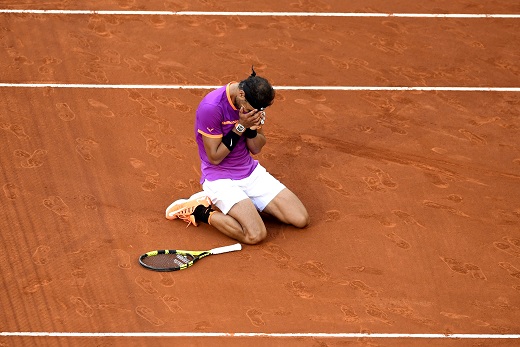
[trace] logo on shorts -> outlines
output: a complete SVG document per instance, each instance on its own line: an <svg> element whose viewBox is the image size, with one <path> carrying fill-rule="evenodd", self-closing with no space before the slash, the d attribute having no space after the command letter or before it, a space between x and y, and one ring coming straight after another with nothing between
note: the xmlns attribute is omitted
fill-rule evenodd
<svg viewBox="0 0 520 347"><path fill-rule="evenodd" d="M207 129L210 133L211 132L215 129L213 128L211 128L207 127Z"/></svg>

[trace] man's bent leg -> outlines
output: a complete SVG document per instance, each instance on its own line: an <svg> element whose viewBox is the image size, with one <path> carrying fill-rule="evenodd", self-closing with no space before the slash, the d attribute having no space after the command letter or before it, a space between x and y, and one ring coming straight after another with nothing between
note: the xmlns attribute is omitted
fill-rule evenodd
<svg viewBox="0 0 520 347"><path fill-rule="evenodd" d="M235 204L229 211L227 215L217 211L211 215L210 224L222 233L243 243L248 244L255 244L259 243L265 239L267 235L266 228L258 212L250 199L244 199Z"/></svg>
<svg viewBox="0 0 520 347"><path fill-rule="evenodd" d="M293 192L286 188L285 188L267 205L263 211L277 218L281 221L299 228L304 228L310 224L310 218L306 209L300 200Z"/></svg>

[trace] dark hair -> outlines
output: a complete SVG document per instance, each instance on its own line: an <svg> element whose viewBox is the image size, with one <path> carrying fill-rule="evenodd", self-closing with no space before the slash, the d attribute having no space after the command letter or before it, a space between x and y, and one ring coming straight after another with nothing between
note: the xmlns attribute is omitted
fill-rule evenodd
<svg viewBox="0 0 520 347"><path fill-rule="evenodd" d="M269 106L273 103L275 97L275 93L274 89L267 79L257 76L253 68L251 75L246 79L240 82L238 88L244 91L246 99L251 106L258 110L265 108Z"/></svg>

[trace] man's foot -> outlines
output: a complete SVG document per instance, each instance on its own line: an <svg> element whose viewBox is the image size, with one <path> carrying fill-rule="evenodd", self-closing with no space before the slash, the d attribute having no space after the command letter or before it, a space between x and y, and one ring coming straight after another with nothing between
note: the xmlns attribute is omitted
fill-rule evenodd
<svg viewBox="0 0 520 347"><path fill-rule="evenodd" d="M189 199L180 199L172 203L166 210L166 218L172 220L178 218L183 220L188 223L188 227L191 223L195 226L199 225L198 224L193 213L197 207L201 205L207 208L211 206L211 201L203 191L193 194Z"/></svg>

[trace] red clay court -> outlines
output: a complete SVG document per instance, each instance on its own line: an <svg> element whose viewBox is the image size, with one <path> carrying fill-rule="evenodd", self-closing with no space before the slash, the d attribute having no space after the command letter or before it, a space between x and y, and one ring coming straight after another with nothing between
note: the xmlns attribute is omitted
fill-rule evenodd
<svg viewBox="0 0 520 347"><path fill-rule="evenodd" d="M0 253L2 284L0 298L0 346L342 346L518 346L520 337L520 3L513 1L318 1L292 0L287 2L199 1L166 0L50 1L39 3L25 0L0 2ZM162 273L145 270L137 261L142 252L165 248L203 250L236 243L207 225L186 228L185 222L166 220L163 211L172 201L199 191L199 161L193 133L194 112L202 97L213 88L248 77L252 65L278 89L275 103L269 110L265 127L268 143L257 159L301 198L311 214L311 226L300 231L265 217L269 240L257 246L244 246L242 251L208 257L186 271Z"/></svg>

